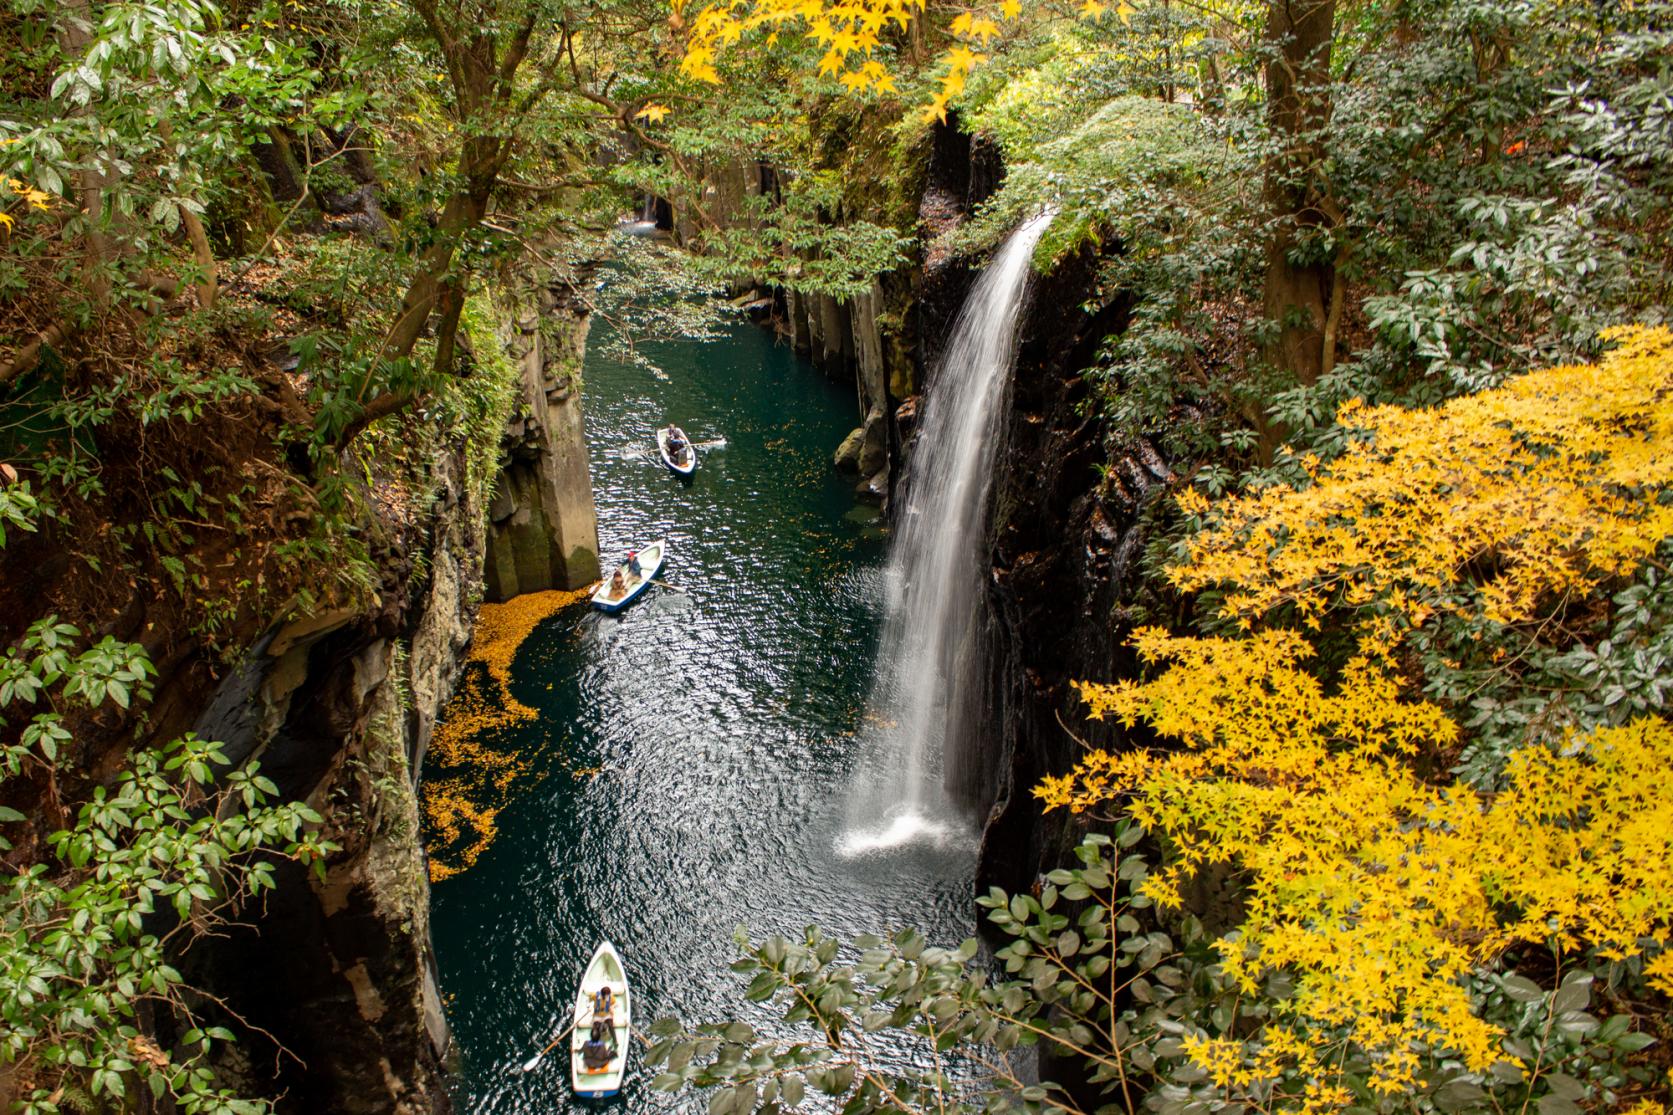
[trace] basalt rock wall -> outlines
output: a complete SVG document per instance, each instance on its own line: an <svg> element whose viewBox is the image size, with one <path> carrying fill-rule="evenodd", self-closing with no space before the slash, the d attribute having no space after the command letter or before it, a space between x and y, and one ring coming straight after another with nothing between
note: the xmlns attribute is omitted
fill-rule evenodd
<svg viewBox="0 0 1673 1115"><path fill-rule="evenodd" d="M858 476L857 492L864 497L884 501L893 490L905 446L914 431L918 397L939 362L948 329L975 275L968 263L937 245L936 238L952 229L995 191L1003 179L1003 165L996 148L988 140L963 133L954 119L932 129L927 170L916 214L920 255L908 266L876 277L867 291L844 301L827 295L787 293L781 328L794 347L830 377L855 384L858 425L835 450L835 466Z"/></svg>
<svg viewBox="0 0 1673 1115"><path fill-rule="evenodd" d="M506 346L520 373L520 392L500 442L501 465L489 511L488 551L485 574L486 599L497 603L525 593L557 588L574 589L599 579L597 527L582 418L581 373L588 319L546 291L504 328Z"/></svg>
<svg viewBox="0 0 1673 1115"><path fill-rule="evenodd" d="M975 757L968 782L954 789L986 818L977 878L978 888L1028 889L1046 871L1070 861L1082 828L1074 816L1063 811L1044 815L1030 790L1046 775L1067 772L1088 744L1115 749L1134 744L1118 725L1088 720L1072 684L1076 680L1106 681L1138 674L1138 664L1126 641L1142 616L1154 623L1177 605L1143 576L1141 565L1150 515L1173 476L1173 467L1146 438L1110 444L1103 424L1087 411L1089 386L1082 375L1105 336L1124 330L1132 306L1125 294L1096 298L1098 261L1090 249L1039 281L1023 328L1005 444L996 464L990 515L991 572L984 602L989 721L966 728Z"/></svg>
<svg viewBox="0 0 1673 1115"><path fill-rule="evenodd" d="M326 818L325 836L340 846L319 874L283 864L275 893L247 925L192 957L190 978L215 990L249 1026L225 1072L253 1094L281 1095L280 1112L423 1115L448 1111L447 1066L449 1039L430 946L428 878L421 841L417 788L427 745L465 657L479 599L588 583L598 576L596 525L581 419L579 374L586 319L545 296L503 321L498 335L517 370L517 387L499 444L499 467L491 485L470 479L472 454L482 450L460 439L437 461L423 525L380 562L385 582L377 609L321 613L267 635L219 687L195 726L201 736L224 740L233 763L257 760L285 799L305 800Z"/></svg>
<svg viewBox="0 0 1673 1115"><path fill-rule="evenodd" d="M256 759L287 800L305 800L326 818L324 836L341 846L319 874L282 864L274 893L240 930L192 952L186 974L193 982L213 988L252 1027L243 1031L234 1062L221 1067L254 1094L281 1095L279 1111L419 1115L449 1111L445 1073L448 1039L429 943L427 874L420 839L416 782L438 713L450 693L470 635L482 566L484 509L466 484L463 452L441 461L427 532L390 574L403 577L409 588L376 612L331 612L290 624L261 641L221 686L196 725L199 734L224 741L235 764Z"/></svg>
<svg viewBox="0 0 1673 1115"><path fill-rule="evenodd" d="M280 873L277 897L252 927L205 951L202 975L259 1031L243 1042L252 1092L284 1095L284 1111L414 1115L446 1111L448 1035L429 942L427 874L420 842L417 785L426 749L470 642L477 602L597 580L598 539L579 398L587 318L544 291L505 317L497 334L516 371L515 393L497 446L499 462L491 487L469 480L471 445L458 445L436 467L425 532L385 563L387 605L373 613L328 613L292 624L265 639L221 688L196 727L201 735L226 740L234 762L257 758L285 797L306 800L327 819L327 837L341 846L320 876L291 868Z"/></svg>
<svg viewBox="0 0 1673 1115"><path fill-rule="evenodd" d="M983 664L984 692L969 720L948 726L959 757L947 764L947 788L983 825L983 839L976 880L978 892L990 885L1026 891L1043 872L1068 860L1081 831L1069 813L1042 814L1030 790L1044 776L1069 770L1085 745L1125 746L1116 726L1086 720L1071 682L1132 676L1138 667L1125 643L1140 615L1157 616L1172 606L1141 575L1147 515L1173 475L1172 465L1146 440L1110 445L1103 424L1087 411L1089 387L1081 372L1092 363L1104 338L1125 328L1132 305L1122 293L1100 294L1098 254L1090 247L1034 281L1024 313L1004 435L997 449L989 501L988 568L971 650ZM931 373L976 272L954 261L927 273L915 327Z"/></svg>

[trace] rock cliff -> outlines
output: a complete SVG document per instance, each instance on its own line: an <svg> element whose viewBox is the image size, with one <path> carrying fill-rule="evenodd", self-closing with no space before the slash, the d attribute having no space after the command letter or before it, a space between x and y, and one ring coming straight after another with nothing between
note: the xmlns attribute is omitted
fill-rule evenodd
<svg viewBox="0 0 1673 1115"><path fill-rule="evenodd" d="M520 390L501 441L502 464L490 507L485 598L496 603L527 592L579 588L599 578L597 531L581 410L581 369L587 333L587 318L544 291L536 303L528 305L506 328L505 344L519 370Z"/></svg>

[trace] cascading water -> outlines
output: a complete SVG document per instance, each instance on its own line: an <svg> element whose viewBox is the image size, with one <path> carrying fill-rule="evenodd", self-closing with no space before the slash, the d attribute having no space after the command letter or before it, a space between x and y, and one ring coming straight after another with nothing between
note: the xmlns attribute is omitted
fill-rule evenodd
<svg viewBox="0 0 1673 1115"><path fill-rule="evenodd" d="M880 719L866 737L851 796L847 830L837 843L840 854L855 855L924 839L944 840L960 832L942 784L946 726L973 696L976 666L969 646L981 587L979 558L994 448L1015 353L1017 323L1024 300L1033 249L1053 216L1049 211L1024 223L1011 235L970 293L955 323L950 344L927 394L905 486L906 500L887 567L887 612L871 702Z"/></svg>

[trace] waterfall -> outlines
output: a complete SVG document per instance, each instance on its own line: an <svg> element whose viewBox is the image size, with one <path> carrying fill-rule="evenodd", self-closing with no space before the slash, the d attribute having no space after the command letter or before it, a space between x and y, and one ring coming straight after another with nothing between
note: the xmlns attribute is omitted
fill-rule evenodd
<svg viewBox="0 0 1673 1115"><path fill-rule="evenodd" d="M1048 212L1030 219L1013 232L967 297L938 370L927 391L905 484L905 499L886 573L887 609L871 702L877 720L865 733L849 805L848 829L838 841L838 852L853 855L923 839L947 839L961 832L943 785L943 764L958 761L956 742L944 739L949 722L971 722L960 713L975 696L980 664L970 649L981 586L984 512L1033 250L1053 215Z"/></svg>

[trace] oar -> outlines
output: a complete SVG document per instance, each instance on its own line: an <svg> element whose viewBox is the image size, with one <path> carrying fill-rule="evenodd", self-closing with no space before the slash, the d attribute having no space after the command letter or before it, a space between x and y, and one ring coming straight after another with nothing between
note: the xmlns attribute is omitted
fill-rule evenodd
<svg viewBox="0 0 1673 1115"><path fill-rule="evenodd" d="M521 1071L526 1073L531 1071L539 1064L543 1057L567 1037L574 1028L575 1022L574 1018L549 1044L533 1057L521 1065Z"/></svg>
<svg viewBox="0 0 1673 1115"><path fill-rule="evenodd" d="M650 578L651 583L664 587L683 594L689 595L689 591L681 587L656 578Z"/></svg>

